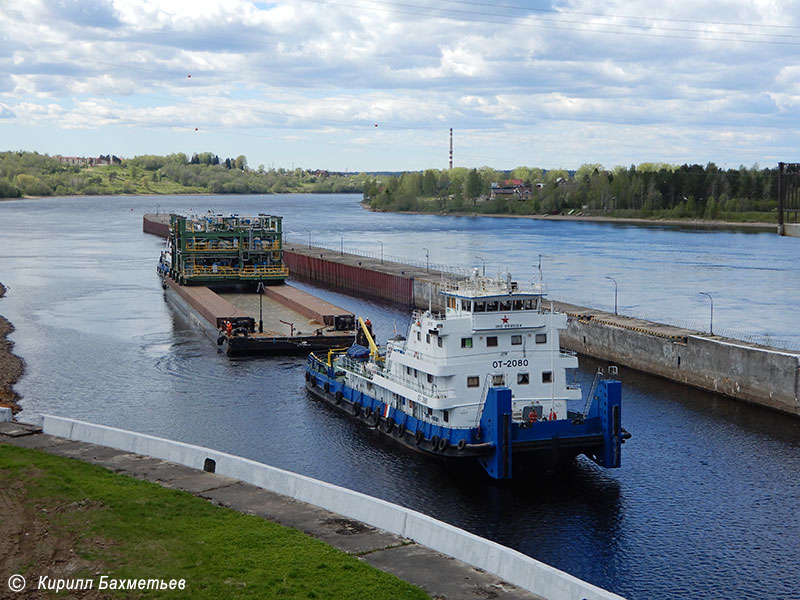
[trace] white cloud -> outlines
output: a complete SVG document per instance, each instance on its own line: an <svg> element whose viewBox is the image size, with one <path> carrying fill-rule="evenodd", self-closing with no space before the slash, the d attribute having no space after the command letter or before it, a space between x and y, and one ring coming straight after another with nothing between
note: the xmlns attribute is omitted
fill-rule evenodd
<svg viewBox="0 0 800 600"><path fill-rule="evenodd" d="M52 128L54 140L62 129L108 131L109 145L121 144L118 154L157 153L159 146L172 147L182 131L200 131L247 144L249 135L259 137L258 151L278 153L281 138L320 157L322 151L338 154L350 144L359 149L364 168L418 168L442 142L438 135L452 126L458 130L458 149L475 164L573 167L584 162L719 161L721 156L738 156L736 161L750 165L778 152L792 153L800 124L800 30L784 27L800 24L794 10L767 0L728 2L723 15L717 2L695 1L596 4L587 0L568 0L549 12L466 4L430 4L425 8L378 5L359 0L317 2L292 0L264 7L242 0L138 0L33 2L10 5L0 25L0 126ZM148 128L153 136L125 136L123 128ZM11 148L25 146L22 139L6 141ZM269 161L252 155L252 164ZM149 138L153 147L136 146Z"/></svg>

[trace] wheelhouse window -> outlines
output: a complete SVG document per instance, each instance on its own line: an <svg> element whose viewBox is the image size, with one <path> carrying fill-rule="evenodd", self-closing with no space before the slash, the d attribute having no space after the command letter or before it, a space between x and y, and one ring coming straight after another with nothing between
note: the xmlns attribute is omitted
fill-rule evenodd
<svg viewBox="0 0 800 600"><path fill-rule="evenodd" d="M529 375L530 374L521 372L517 374L517 384L520 385L528 385L529 383Z"/></svg>
<svg viewBox="0 0 800 600"><path fill-rule="evenodd" d="M479 387L480 383L479 382L479 376L468 376L467 379L467 387Z"/></svg>
<svg viewBox="0 0 800 600"><path fill-rule="evenodd" d="M500 374L495 374L493 375L492 376L492 385L495 386L501 386L505 385L504 375Z"/></svg>
<svg viewBox="0 0 800 600"><path fill-rule="evenodd" d="M542 383L552 383L552 372L550 371L543 371L542 374Z"/></svg>
<svg viewBox="0 0 800 600"><path fill-rule="evenodd" d="M511 336L511 345L521 345L522 343L522 335L518 334L516 334Z"/></svg>
<svg viewBox="0 0 800 600"><path fill-rule="evenodd" d="M472 339L471 337L467 337L465 338L461 338L461 347L464 348L472 348Z"/></svg>
<svg viewBox="0 0 800 600"><path fill-rule="evenodd" d="M421 334L418 330L416 333L416 337L417 341L421 341Z"/></svg>
<svg viewBox="0 0 800 600"><path fill-rule="evenodd" d="M426 343L430 344L431 337L430 334L426 334Z"/></svg>
<svg viewBox="0 0 800 600"><path fill-rule="evenodd" d="M494 347L498 346L498 340L497 336L487 336L486 341L487 348L488 347Z"/></svg>
<svg viewBox="0 0 800 600"><path fill-rule="evenodd" d="M535 342L538 344L542 344L547 343L547 334L545 333L537 333L535 337Z"/></svg>
<svg viewBox="0 0 800 600"><path fill-rule="evenodd" d="M429 383L433 383L433 378L432 374L427 374L427 382Z"/></svg>

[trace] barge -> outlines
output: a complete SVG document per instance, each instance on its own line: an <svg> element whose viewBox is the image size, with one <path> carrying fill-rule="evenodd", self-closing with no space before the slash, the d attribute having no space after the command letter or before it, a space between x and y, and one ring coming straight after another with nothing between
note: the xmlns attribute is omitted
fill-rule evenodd
<svg viewBox="0 0 800 600"><path fill-rule="evenodd" d="M177 306L230 356L301 354L351 344L355 335L355 315L285 283L288 272L283 260L281 217L260 214L254 217L224 216L209 213L201 217L170 216L168 249L162 252L157 268L167 299Z"/></svg>
<svg viewBox="0 0 800 600"><path fill-rule="evenodd" d="M446 312L414 311L406 337L397 336L382 347L377 346L366 323L361 320L360 343L346 349L309 354L306 371L306 387L316 396L360 419L399 443L430 455L457 460L476 460L493 479L510 479L515 471L531 469L552 470L582 454L605 468L618 468L621 463L621 444L630 436L621 426L621 382L597 374L587 395L583 397L579 386L568 380L568 372L578 367L577 355L560 348L559 335L566 327L566 316L545 306L545 285L538 283L523 291L513 280L483 278L476 271L469 280L442 285Z"/></svg>

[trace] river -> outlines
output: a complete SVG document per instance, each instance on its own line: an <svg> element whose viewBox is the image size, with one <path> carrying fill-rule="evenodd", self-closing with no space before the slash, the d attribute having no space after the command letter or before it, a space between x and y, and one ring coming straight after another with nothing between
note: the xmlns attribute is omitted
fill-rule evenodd
<svg viewBox="0 0 800 600"><path fill-rule="evenodd" d="M625 369L619 373L623 383L623 425L634 437L624 445L622 469L604 471L583 460L563 475L497 483L468 468L455 470L382 441L375 433L314 401L304 390L303 358L230 360L165 302L154 268L163 240L141 233L142 213L163 210L280 214L291 239L414 259L459 267L484 266L489 274L508 267L520 281L535 277L540 254L544 276L554 297L613 308L613 285L605 276L618 279L620 313L638 312L702 324L710 317L707 291L714 297L714 328L773 337L790 344L800 338L796 301L800 294L799 240L766 233L474 217L379 214L362 210L355 195L278 195L268 196L113 197L54 198L0 202L3 227L0 279L9 289L0 310L15 326L15 351L26 360L26 374L15 388L23 395L21 419L33 421L39 412L62 415L207 446L299 472L405 505L497 541L631 599L738 598L799 598L800 421ZM406 312L321 290L324 298L372 319L381 340L407 326ZM586 388L598 363L585 359L577 376Z"/></svg>

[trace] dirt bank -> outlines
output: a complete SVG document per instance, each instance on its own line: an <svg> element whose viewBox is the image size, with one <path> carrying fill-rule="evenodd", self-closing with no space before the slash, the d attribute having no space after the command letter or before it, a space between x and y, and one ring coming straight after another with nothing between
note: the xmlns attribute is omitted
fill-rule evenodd
<svg viewBox="0 0 800 600"><path fill-rule="evenodd" d="M20 412L21 408L18 404L19 396L12 387L24 373L24 363L21 358L13 354L13 344L7 337L14 329L12 324L0 314L0 407L11 407L14 413ZM7 293L5 286L0 282L0 299Z"/></svg>

